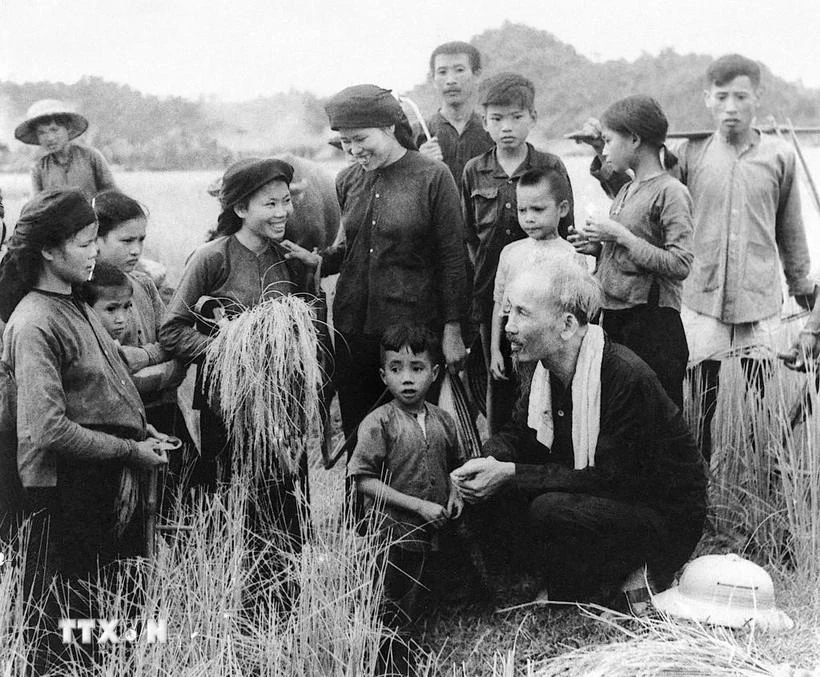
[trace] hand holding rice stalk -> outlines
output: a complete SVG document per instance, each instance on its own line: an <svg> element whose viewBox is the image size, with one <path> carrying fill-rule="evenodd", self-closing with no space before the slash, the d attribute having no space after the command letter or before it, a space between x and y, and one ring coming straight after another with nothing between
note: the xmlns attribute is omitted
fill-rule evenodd
<svg viewBox="0 0 820 677"><path fill-rule="evenodd" d="M311 430L320 425L319 392L322 375L317 358L318 339L310 305L295 295L283 295L264 301L224 324L207 349L204 367L210 403L220 412L231 442L234 471L249 472L255 477L298 472L300 459L305 452Z"/></svg>

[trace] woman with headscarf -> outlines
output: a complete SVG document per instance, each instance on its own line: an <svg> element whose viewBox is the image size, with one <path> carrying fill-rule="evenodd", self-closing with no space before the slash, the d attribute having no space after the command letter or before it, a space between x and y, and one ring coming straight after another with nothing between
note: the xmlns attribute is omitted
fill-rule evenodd
<svg viewBox="0 0 820 677"><path fill-rule="evenodd" d="M113 340L91 310L74 292L74 288L89 278L95 263L97 226L94 211L78 189L43 192L24 206L0 268L0 318L7 322L3 338L3 360L13 372L17 388L17 468L23 489L23 509L32 519L26 569L26 588L40 599L45 593L51 577L59 573L66 582L97 575L98 568L124 555L141 554L141 527L134 518L136 510L134 471L163 465L168 459L159 446L166 437L147 424L142 402ZM79 597L79 588L73 585L68 608L60 610L63 617L95 618L90 602ZM52 602L48 603L51 614L56 613Z"/></svg>
<svg viewBox="0 0 820 677"><path fill-rule="evenodd" d="M388 326L401 323L426 325L441 337L445 361L449 370L457 370L466 355L460 327L464 313L466 293L465 250L459 194L452 176L444 163L424 157L414 147L411 130L400 106L389 90L373 85L358 85L346 88L331 98L326 107L331 129L338 131L344 152L354 161L337 175L336 184L344 228L344 242L322 253L322 274L339 273L333 307L333 325L337 333L334 382L338 390L344 433L351 435L384 388L379 376L379 337ZM290 256L317 263L318 257L288 244Z"/></svg>
<svg viewBox="0 0 820 677"><path fill-rule="evenodd" d="M213 307L228 319L268 298L284 294L311 294L315 292L314 271L298 261L285 259L286 250L281 245L288 217L293 211L289 186L293 178L293 166L278 159L245 159L230 166L223 176L219 197L222 210L212 239L194 252L188 261L180 283L169 305L159 333L160 344L171 354L187 363L200 362L218 327L218 321L203 321L209 313L213 319ZM193 406L200 410L200 455L192 473L192 483L214 491L218 482L231 480L231 448L221 416L208 404L206 386L198 374ZM271 477L267 498L273 503L272 508L287 523L278 525L294 539L297 548L301 539L295 482L301 483L301 493L307 497L307 463L305 458L297 479L287 475L281 482Z"/></svg>

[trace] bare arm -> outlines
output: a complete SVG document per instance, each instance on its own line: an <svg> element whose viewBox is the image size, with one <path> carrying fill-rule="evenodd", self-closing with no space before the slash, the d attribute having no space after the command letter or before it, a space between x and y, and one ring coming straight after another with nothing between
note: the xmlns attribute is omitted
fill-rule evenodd
<svg viewBox="0 0 820 677"><path fill-rule="evenodd" d="M501 303L496 301L493 307L491 323L491 341L490 370L493 377L497 380L508 380L504 366L504 360L501 351L501 336L503 320Z"/></svg>
<svg viewBox="0 0 820 677"><path fill-rule="evenodd" d="M447 520L449 516L446 508L438 504L405 494L394 489L378 478L370 476L356 476L355 481L357 491L362 494L373 498L376 503L383 501L385 505L419 515L426 523L430 523L437 528L441 527Z"/></svg>

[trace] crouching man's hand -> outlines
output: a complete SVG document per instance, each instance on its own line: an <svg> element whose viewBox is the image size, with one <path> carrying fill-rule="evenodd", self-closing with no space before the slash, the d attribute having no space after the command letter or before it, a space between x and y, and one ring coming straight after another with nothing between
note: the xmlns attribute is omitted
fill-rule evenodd
<svg viewBox="0 0 820 677"><path fill-rule="evenodd" d="M471 459L451 473L451 479L467 503L474 503L482 501L496 493L515 473L515 465L510 462L501 462L491 456L484 458Z"/></svg>

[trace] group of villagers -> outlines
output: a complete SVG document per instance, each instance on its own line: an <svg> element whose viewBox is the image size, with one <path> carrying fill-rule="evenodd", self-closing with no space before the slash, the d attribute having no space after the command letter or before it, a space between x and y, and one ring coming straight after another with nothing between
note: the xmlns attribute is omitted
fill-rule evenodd
<svg viewBox="0 0 820 677"><path fill-rule="evenodd" d="M706 472L721 357L742 349L750 387L761 388L772 363L753 352L779 320L781 268L794 297L809 307L815 296L790 147L752 127L761 84L758 64L737 54L720 58L708 68L705 98L717 122L714 135L684 143L674 155L665 145L668 122L656 100L641 94L620 99L584 128L596 154L591 170L613 201L608 213L591 213L577 224L570 178L560 158L526 141L537 120L532 81L509 71L481 79L480 55L471 44L458 42L439 45L430 58L430 74L442 102L424 134L412 128L392 92L374 85L349 86L327 101L327 115L349 163L335 178L344 232L329 248L311 251L284 236L293 207L293 167L278 159L245 159L225 171L219 194L221 211L212 239L194 250L167 309L150 277L138 270L149 212L119 190L101 154L71 141L88 126L84 118L47 101L16 129L17 139L44 147L32 174L35 197L24 206L0 266L0 316L5 324L2 357L16 381L16 477L20 510L32 519L30 585L42 588L55 575L71 582L121 558L146 554L137 498L146 471L168 463L169 435L184 436L175 389L226 324L269 297L318 295L317 277L338 274L332 311L335 352L327 367L339 399L344 435L359 435L346 469L360 512L390 539L384 583L388 622L401 628L420 613L422 590L436 586L430 571L493 598L504 576L530 579L540 601L593 601L618 609L645 602L647 579L656 591L668 587L699 541L706 513ZM488 438L479 458L466 459L453 418L436 404L445 371L457 377L469 354L485 366ZM200 449L190 457L189 488L210 492L232 481L232 441L203 374L198 374L193 405L200 412ZM257 512L297 551L306 535L307 459L292 473L280 472L260 483ZM696 440L681 416L684 377L693 363L704 383L704 434ZM820 313L817 309L786 360L793 367L817 357ZM459 518L472 524L460 541L450 526Z"/></svg>

